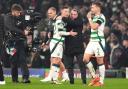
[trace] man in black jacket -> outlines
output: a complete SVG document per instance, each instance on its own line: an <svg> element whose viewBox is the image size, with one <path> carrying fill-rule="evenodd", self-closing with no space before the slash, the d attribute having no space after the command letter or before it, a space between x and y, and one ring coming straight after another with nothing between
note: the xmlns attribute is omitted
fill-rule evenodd
<svg viewBox="0 0 128 89"><path fill-rule="evenodd" d="M4 27L3 29L4 25L3 21L4 23L3 18L0 14L0 85L4 85L5 83L4 79L2 66L1 61L2 56L1 58L2 55L3 45L3 40L4 32Z"/></svg>
<svg viewBox="0 0 128 89"><path fill-rule="evenodd" d="M65 66L68 71L70 82L70 84L74 84L74 74L73 70L74 64L74 59L76 56L77 62L78 64L80 69L82 81L83 84L86 84L86 70L85 66L83 62L83 55L84 51L83 38L82 32L83 28L83 21L78 12L76 9L72 9L71 11L70 18L66 19L67 18L63 18L64 21L67 22L67 31L69 31L74 30L72 31L79 33L75 36L67 36L65 40L65 48L64 55L65 53L64 60Z"/></svg>
<svg viewBox="0 0 128 89"><path fill-rule="evenodd" d="M8 54L10 54L11 68L12 68L11 72L12 76L12 80L14 83L18 83L19 82L18 79L18 65L20 65L22 74L23 81L21 82L26 83L30 83L29 76L29 71L27 65L26 59L25 46L25 35L28 35L29 31L25 30L21 29L23 28L18 27L18 23L17 18L21 15L22 9L22 7L21 6L17 4L13 4L11 8L11 13L6 15L5 15L4 19L5 33L9 33L9 38L7 39L8 43Z"/></svg>

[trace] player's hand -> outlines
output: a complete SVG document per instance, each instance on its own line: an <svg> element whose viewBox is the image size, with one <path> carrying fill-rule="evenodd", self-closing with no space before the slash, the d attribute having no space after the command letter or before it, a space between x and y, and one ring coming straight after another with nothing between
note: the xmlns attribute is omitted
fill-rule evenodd
<svg viewBox="0 0 128 89"><path fill-rule="evenodd" d="M77 34L77 32L70 31L70 35L72 36L76 36Z"/></svg>
<svg viewBox="0 0 128 89"><path fill-rule="evenodd" d="M55 19L57 20L61 20L62 18L62 16L59 16Z"/></svg>
<svg viewBox="0 0 128 89"><path fill-rule="evenodd" d="M92 15L91 11L90 10L87 14L87 18L90 19L91 19Z"/></svg>
<svg viewBox="0 0 128 89"><path fill-rule="evenodd" d="M51 34L52 36L51 32L48 32L48 38L51 38Z"/></svg>

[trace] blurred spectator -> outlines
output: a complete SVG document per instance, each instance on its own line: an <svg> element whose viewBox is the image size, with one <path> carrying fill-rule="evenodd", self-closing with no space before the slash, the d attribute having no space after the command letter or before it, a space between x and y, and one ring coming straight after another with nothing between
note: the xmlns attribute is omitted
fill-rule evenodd
<svg viewBox="0 0 128 89"><path fill-rule="evenodd" d="M4 19L2 15L0 13L0 85L4 85L5 84L3 72L2 64L1 60L2 62L3 49L3 44L4 30ZM1 10L0 9L0 11L1 11Z"/></svg>
<svg viewBox="0 0 128 89"><path fill-rule="evenodd" d="M120 67L118 62L121 61L122 61L121 58L122 52L123 54L123 49L118 41L119 40L113 40L110 44L111 49L110 58L110 63L109 68L116 69L120 68L121 66Z"/></svg>
<svg viewBox="0 0 128 89"><path fill-rule="evenodd" d="M123 35L123 45L126 50L128 48L128 32L126 34ZM127 30L128 31L128 30Z"/></svg>
<svg viewBox="0 0 128 89"><path fill-rule="evenodd" d="M47 9L49 8L49 2L50 4L49 0L43 0L41 4L41 7L40 11L42 15L43 18L46 18Z"/></svg>
<svg viewBox="0 0 128 89"><path fill-rule="evenodd" d="M123 42L122 40L123 44L122 42L124 48L123 52L121 56L121 58L122 60L117 63L120 63L120 66L123 67L128 67L128 34L125 34L123 37Z"/></svg>
<svg viewBox="0 0 128 89"><path fill-rule="evenodd" d="M22 0L22 3L21 4L24 10L25 10L29 9L30 3L31 5L31 0Z"/></svg>
<svg viewBox="0 0 128 89"><path fill-rule="evenodd" d="M116 35L112 32L111 32L109 36L108 37L107 39L106 37L106 42L109 43L113 41L113 40L117 40L118 42L118 39Z"/></svg>

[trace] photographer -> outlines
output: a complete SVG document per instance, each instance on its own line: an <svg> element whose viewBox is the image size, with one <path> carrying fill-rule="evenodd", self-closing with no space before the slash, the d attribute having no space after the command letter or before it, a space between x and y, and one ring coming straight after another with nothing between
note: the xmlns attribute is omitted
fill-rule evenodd
<svg viewBox="0 0 128 89"><path fill-rule="evenodd" d="M4 27L3 29L4 23L3 22L3 18L0 14L0 85L4 85L5 83L3 74L2 63L1 62L2 58L1 60L2 56L1 58L3 51L2 53L3 46L2 42L3 44L3 38L4 32L3 34L4 30L3 32Z"/></svg>
<svg viewBox="0 0 128 89"><path fill-rule="evenodd" d="M18 80L18 66L19 64L21 68L22 76L23 80L22 83L30 83L29 76L29 72L26 61L25 45L25 35L28 35L29 31L25 30L23 30L23 28L17 26L18 24L17 18L21 16L21 14L22 10L23 10L21 6L17 4L13 4L11 8L11 13L10 13L6 15L5 15L4 19L5 29L5 33L10 33L7 35L7 39L6 42L7 40L8 49L7 53L10 54L11 70L12 68L11 72L12 76L12 82L16 83L20 82ZM14 50L11 50L12 49Z"/></svg>

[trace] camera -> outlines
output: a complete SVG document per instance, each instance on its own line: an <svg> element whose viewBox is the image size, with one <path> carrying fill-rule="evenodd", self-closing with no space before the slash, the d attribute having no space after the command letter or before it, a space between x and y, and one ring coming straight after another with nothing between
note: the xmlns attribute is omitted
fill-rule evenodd
<svg viewBox="0 0 128 89"><path fill-rule="evenodd" d="M32 34L33 32L36 28L37 23L41 20L41 14L37 12L33 12L35 11L31 9L25 11L24 19L25 21L24 20L25 26L30 32L29 34Z"/></svg>
<svg viewBox="0 0 128 89"><path fill-rule="evenodd" d="M16 27L20 28L18 29L24 29L22 30L26 29L24 30L29 30L30 34L29 32L29 36L31 34L32 36L32 33L36 28L37 23L41 20L41 14L37 12L34 12L34 10L30 9L26 10L25 10L22 15L21 15L17 17L16 18L16 22L15 23Z"/></svg>

